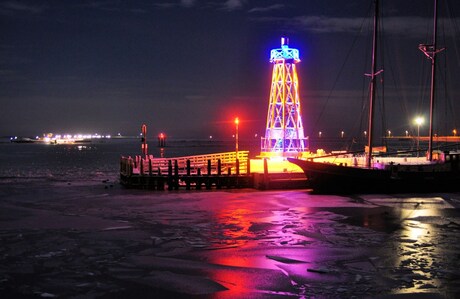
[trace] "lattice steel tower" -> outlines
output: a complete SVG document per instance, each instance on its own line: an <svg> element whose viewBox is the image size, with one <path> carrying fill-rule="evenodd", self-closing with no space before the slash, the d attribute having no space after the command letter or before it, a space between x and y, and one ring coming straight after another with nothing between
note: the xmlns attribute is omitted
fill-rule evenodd
<svg viewBox="0 0 460 299"><path fill-rule="evenodd" d="M270 60L273 65L271 88L267 118L265 136L261 141L261 156L298 156L301 152L305 152L307 148L307 140L304 135L300 106L298 77L296 69L296 64L300 62L298 49L289 48L288 43L288 39L283 37L281 40L281 48L271 49Z"/></svg>

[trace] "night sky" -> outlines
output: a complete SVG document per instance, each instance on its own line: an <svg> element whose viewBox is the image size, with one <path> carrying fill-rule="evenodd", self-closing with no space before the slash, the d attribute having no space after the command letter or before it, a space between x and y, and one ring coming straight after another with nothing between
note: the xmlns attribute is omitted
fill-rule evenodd
<svg viewBox="0 0 460 299"><path fill-rule="evenodd" d="M365 116L361 116L369 79L364 76L370 69L372 0L335 1L331 0L252 0L98 1L29 1L0 1L0 135L40 136L44 133L87 133L137 135L143 123L147 124L150 135L164 132L174 138L225 138L233 133L233 118L239 116L241 139L264 133L271 78L270 49L280 47L280 37L289 37L291 47L299 49L302 62L298 65L302 111L306 136L322 131L324 136L335 136L342 130L351 134L364 129ZM414 130L412 121L418 113L428 116L430 63L418 49L419 43L431 43L433 4L431 0L412 1L386 0L382 2L383 32L379 65L385 64L384 75L378 80L385 83L385 105L378 103L379 113L385 111L385 121L378 121L380 128L402 135L405 130ZM440 20L439 46L448 47L439 57L440 98L449 100L439 104L437 118L442 121L436 129L440 134L450 132L458 125L455 121L460 111L460 31L460 0L440 0L439 10Z"/></svg>

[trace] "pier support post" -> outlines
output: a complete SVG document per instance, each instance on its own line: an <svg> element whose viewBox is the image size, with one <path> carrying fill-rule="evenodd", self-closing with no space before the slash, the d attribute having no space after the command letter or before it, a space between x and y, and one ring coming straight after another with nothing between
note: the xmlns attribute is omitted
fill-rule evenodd
<svg viewBox="0 0 460 299"><path fill-rule="evenodd" d="M218 159L217 162L218 162L217 167L217 176L216 187L217 189L221 189L221 172L222 164L221 159Z"/></svg>
<svg viewBox="0 0 460 299"><path fill-rule="evenodd" d="M179 188L179 180L178 161L176 160L174 160L174 175L175 179L174 186L175 190L178 190Z"/></svg>
<svg viewBox="0 0 460 299"><path fill-rule="evenodd" d="M205 181L205 185L207 190L210 190L212 185L211 176L211 172L212 170L211 165L211 161L209 158L207 161L207 177Z"/></svg>
<svg viewBox="0 0 460 299"><path fill-rule="evenodd" d="M195 181L196 183L196 190L200 190L201 188L202 181L201 172L201 168L197 168L197 177Z"/></svg>
<svg viewBox="0 0 460 299"><path fill-rule="evenodd" d="M133 172L134 164L134 162L131 156L130 158L129 156L128 160L129 170L128 172L129 176L132 176Z"/></svg>
<svg viewBox="0 0 460 299"><path fill-rule="evenodd" d="M236 175L238 176L240 173L240 165L238 157L236 160Z"/></svg>
<svg viewBox="0 0 460 299"><path fill-rule="evenodd" d="M263 183L263 187L264 189L268 189L269 180L268 173L268 162L267 158L264 158L263 162L264 168Z"/></svg>
<svg viewBox="0 0 460 299"><path fill-rule="evenodd" d="M231 180L232 169L229 165L227 168L227 177L225 178L225 182L226 188L230 188L232 179Z"/></svg>
<svg viewBox="0 0 460 299"><path fill-rule="evenodd" d="M165 184L164 177L160 177L162 176L158 177L157 184L157 190L159 190L164 191L165 187Z"/></svg>
<svg viewBox="0 0 460 299"><path fill-rule="evenodd" d="M191 168L191 164L189 159L187 159L186 162L186 190L190 190L190 180Z"/></svg>
<svg viewBox="0 0 460 299"><path fill-rule="evenodd" d="M142 177L144 174L144 160L141 156L139 163L140 163L140 173Z"/></svg>
<svg viewBox="0 0 460 299"><path fill-rule="evenodd" d="M168 160L168 177L167 182L168 186L168 190L172 190L173 188L173 180L172 165L172 161L170 160Z"/></svg>

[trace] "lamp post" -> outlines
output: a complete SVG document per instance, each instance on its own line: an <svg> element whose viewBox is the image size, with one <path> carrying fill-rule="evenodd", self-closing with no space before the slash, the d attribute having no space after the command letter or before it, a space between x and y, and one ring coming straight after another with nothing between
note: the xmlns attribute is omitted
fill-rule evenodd
<svg viewBox="0 0 460 299"><path fill-rule="evenodd" d="M415 120L415 122L417 126L417 157L419 157L419 153L420 147L419 148L420 142L420 126L423 124L424 120L422 117L416 117Z"/></svg>
<svg viewBox="0 0 460 299"><path fill-rule="evenodd" d="M235 130L236 128L235 135L235 145L236 159L238 159L238 133L239 119L237 116L234 121L235 125Z"/></svg>
<svg viewBox="0 0 460 299"><path fill-rule="evenodd" d="M146 142L147 132L147 127L144 123L141 128L142 129L141 138L142 146L141 144L142 154L145 156L147 156L148 150L148 146Z"/></svg>

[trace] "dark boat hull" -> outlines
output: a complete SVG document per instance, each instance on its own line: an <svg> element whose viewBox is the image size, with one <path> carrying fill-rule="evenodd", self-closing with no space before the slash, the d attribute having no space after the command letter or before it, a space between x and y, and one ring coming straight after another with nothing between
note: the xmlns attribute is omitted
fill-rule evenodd
<svg viewBox="0 0 460 299"><path fill-rule="evenodd" d="M455 159L450 160L443 165L434 164L408 168L403 165L393 165L385 169L373 169L345 166L341 166L330 163L322 163L298 159L288 158L289 161L299 166L304 172L308 180L308 185L315 193L333 193L337 194L346 193L394 193L417 192L439 192L456 191L460 190L460 175L458 162L458 158L455 154Z"/></svg>

